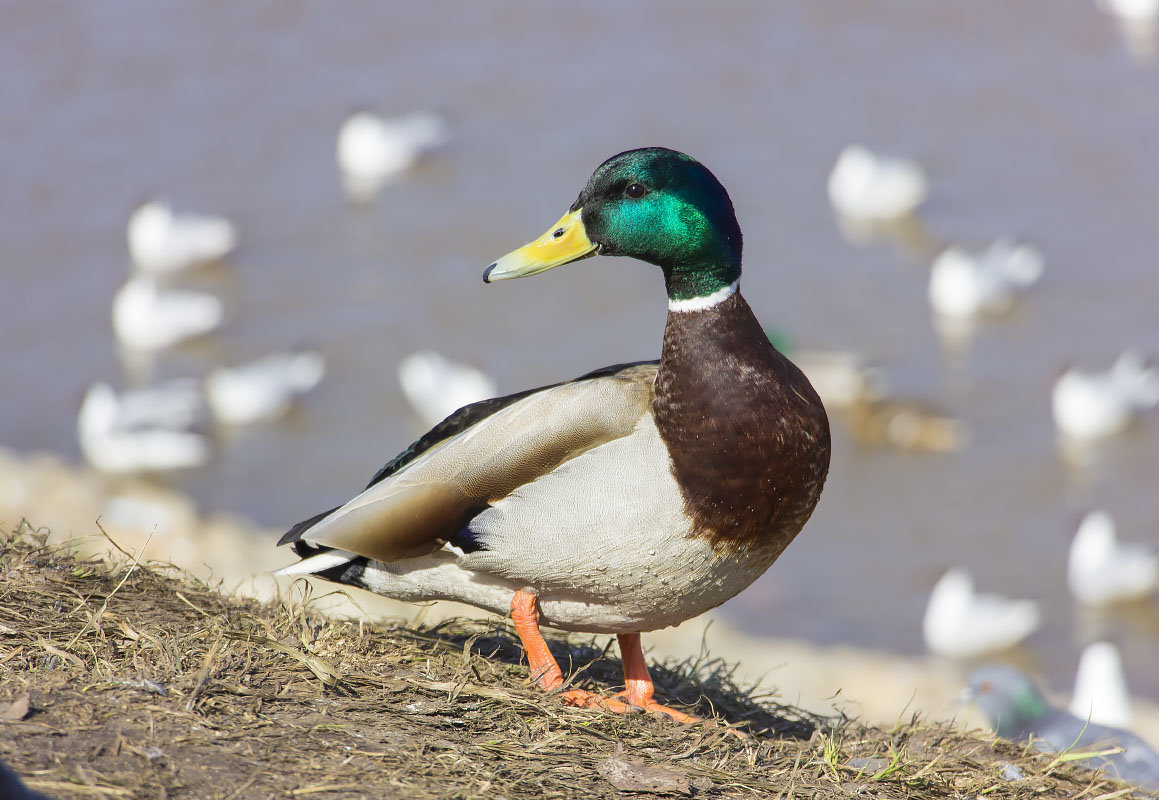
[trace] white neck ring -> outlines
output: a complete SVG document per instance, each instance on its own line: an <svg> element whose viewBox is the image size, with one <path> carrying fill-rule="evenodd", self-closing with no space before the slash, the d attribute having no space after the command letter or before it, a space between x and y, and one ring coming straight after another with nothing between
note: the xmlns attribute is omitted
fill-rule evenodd
<svg viewBox="0 0 1159 800"><path fill-rule="evenodd" d="M738 280L708 295L681 300L669 299L668 308L670 312L690 312L706 310L719 304L738 291Z"/></svg>

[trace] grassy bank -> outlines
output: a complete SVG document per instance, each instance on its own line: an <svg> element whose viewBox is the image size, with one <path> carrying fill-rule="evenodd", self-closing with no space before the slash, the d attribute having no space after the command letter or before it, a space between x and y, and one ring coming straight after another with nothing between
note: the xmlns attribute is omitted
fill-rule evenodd
<svg viewBox="0 0 1159 800"><path fill-rule="evenodd" d="M1009 744L909 719L885 731L848 718L820 718L733 683L727 666L709 658L664 664L653 669L660 697L748 732L743 742L720 726L679 726L664 719L567 708L529 686L521 649L509 628L495 621L455 621L422 631L338 621L311 612L309 599L266 604L229 598L167 566L136 564L128 553L117 563L78 560L26 527L0 537L0 756L35 789L52 797L245 798L322 797L488 798L615 797L662 794L704 797L929 797L1055 798L1124 796L1119 785ZM618 660L578 637L554 637L551 648L582 688L611 692L620 678ZM1010 763L1022 770L1021 780L1007 780Z"/></svg>

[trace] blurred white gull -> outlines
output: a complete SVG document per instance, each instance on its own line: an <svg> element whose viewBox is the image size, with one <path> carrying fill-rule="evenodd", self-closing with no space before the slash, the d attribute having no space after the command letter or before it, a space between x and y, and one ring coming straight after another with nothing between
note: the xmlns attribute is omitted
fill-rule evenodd
<svg viewBox="0 0 1159 800"><path fill-rule="evenodd" d="M337 142L336 154L346 190L352 199L363 202L372 199L382 186L412 167L422 156L444 145L449 139L449 129L445 119L431 112L422 111L391 119L387 119L366 111L360 111L348 118L341 127Z"/></svg>
<svg viewBox="0 0 1159 800"><path fill-rule="evenodd" d="M476 368L452 361L433 351L425 350L406 356L399 364L398 375L404 394L426 426L433 426L461 407L477 401L494 397L498 392L495 382L488 376Z"/></svg>
<svg viewBox="0 0 1159 800"><path fill-rule="evenodd" d="M938 256L932 266L928 290L929 302L938 315L955 318L970 318L983 314L1002 313L1012 308L1017 294L1037 281L1042 274L1044 263L1043 255L1036 247L1004 237L997 240L981 252L971 253L955 246L949 247Z"/></svg>
<svg viewBox="0 0 1159 800"><path fill-rule="evenodd" d="M103 472L117 474L190 468L203 465L210 460L211 448L209 439L199 434L146 422L138 410L127 410L114 390L105 383L92 384L87 392L78 415L78 438L83 455L93 467ZM133 425L125 424L136 415Z"/></svg>
<svg viewBox="0 0 1159 800"><path fill-rule="evenodd" d="M221 259L236 248L238 240L236 228L229 220L219 217L174 213L168 205L154 200L142 204L131 214L127 228L128 249L133 262L141 271L160 274L177 272L196 265Z"/></svg>
<svg viewBox="0 0 1159 800"><path fill-rule="evenodd" d="M313 351L274 353L238 367L214 369L206 378L205 387L210 407L216 420L226 425L241 425L277 420L289 411L295 398L316 387L325 375L325 361L320 353Z"/></svg>
<svg viewBox="0 0 1159 800"><path fill-rule="evenodd" d="M1159 403L1159 368L1148 366L1140 353L1130 350L1122 354L1106 373L1067 368L1057 379L1052 389L1052 409L1056 427L1064 436L1079 440L1097 439L1115 434L1126 428L1137 411L1154 407Z"/></svg>
<svg viewBox="0 0 1159 800"><path fill-rule="evenodd" d="M1113 518L1105 510L1095 510L1088 513L1082 520L1070 546L1067 570L1067 582L1072 593L1081 603L1092 606L1101 606L1144 598L1159 589L1159 555L1154 548L1138 543L1118 543Z"/></svg>
<svg viewBox="0 0 1159 800"><path fill-rule="evenodd" d="M207 411L204 393L199 380L192 378L180 378L140 388L127 389L118 393L105 383L99 382L91 385L82 402L81 416L85 415L88 404L92 402L103 408L114 408L111 426L118 429L161 428L189 428L205 421ZM107 411L102 411L97 417L107 416Z"/></svg>
<svg viewBox="0 0 1159 800"><path fill-rule="evenodd" d="M888 220L903 217L914 212L925 199L928 191L926 177L920 165L910 160L876 155L864 146L850 145L842 151L828 178L828 195L833 206L841 215L854 220Z"/></svg>
<svg viewBox="0 0 1159 800"><path fill-rule="evenodd" d="M112 308L113 327L117 339L128 348L144 351L153 351L168 348L188 339L210 332L221 325L224 319L224 305L220 298L204 292L175 289L162 289L151 276L139 276L131 278L115 295Z"/></svg>
<svg viewBox="0 0 1159 800"><path fill-rule="evenodd" d="M1068 710L1081 720L1087 720L1092 723L1116 727L1129 727L1131 720L1129 694L1118 649L1112 643L1103 641L1089 644L1081 654L1076 674L1073 698Z"/></svg>
<svg viewBox="0 0 1159 800"><path fill-rule="evenodd" d="M1137 22L1146 22L1155 20L1159 15L1159 0L1097 0L1096 4L1100 9L1121 19Z"/></svg>
<svg viewBox="0 0 1159 800"><path fill-rule="evenodd" d="M1159 0L1096 0L1096 5L1104 12L1114 17L1118 27L1124 39L1128 52L1135 61L1143 63L1151 61L1155 57L1157 33L1159 33Z"/></svg>
<svg viewBox="0 0 1159 800"><path fill-rule="evenodd" d="M1023 640L1040 625L1040 613L1037 603L1030 600L1014 600L996 595L975 593L972 577L963 568L951 568L936 584L929 599L923 622L923 632L926 644L934 653L955 658L968 658L1009 648Z"/></svg>

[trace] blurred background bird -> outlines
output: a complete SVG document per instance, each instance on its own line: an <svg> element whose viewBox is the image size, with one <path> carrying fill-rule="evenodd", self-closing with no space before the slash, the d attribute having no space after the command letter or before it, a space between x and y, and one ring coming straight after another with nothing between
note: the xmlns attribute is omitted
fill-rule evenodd
<svg viewBox="0 0 1159 800"><path fill-rule="evenodd" d="M941 577L931 592L923 621L923 635L930 650L937 654L954 658L970 658L1007 649L1019 643L1039 627L1041 616L1038 604L1032 600L1012 599L995 594L976 593L972 576L964 568L952 568Z"/></svg>
<svg viewBox="0 0 1159 800"><path fill-rule="evenodd" d="M1092 642L1082 651L1077 668L1072 698L1069 709L1074 716L1101 725L1120 727L1128 727L1131 722L1129 695L1118 648L1109 641Z"/></svg>
<svg viewBox="0 0 1159 800"><path fill-rule="evenodd" d="M1140 353L1134 350L1126 350L1106 371L1084 370L1068 367L1055 381L1051 398L1053 417L1059 433L1066 437L1077 440L1093 440L1103 438L1123 431L1139 411L1150 409L1159 404L1159 368L1148 366Z"/></svg>
<svg viewBox="0 0 1159 800"><path fill-rule="evenodd" d="M450 139L448 123L434 112L420 111L393 118L386 118L368 111L359 111L349 117L340 128L336 150L337 160L348 195L357 202L369 202L383 186L396 179L417 164L421 157L445 145Z"/></svg>
<svg viewBox="0 0 1159 800"><path fill-rule="evenodd" d="M1071 542L1067 565L1067 583L1073 595L1082 603L1092 606L1103 606L1145 598L1159 590L1159 551L1152 545L1118 541L1114 521L1109 513L1102 509L1092 511L1084 516Z"/></svg>
<svg viewBox="0 0 1159 800"><path fill-rule="evenodd" d="M425 426L435 425L456 410L471 403L498 395L498 389L493 379L475 367L451 360L434 351L424 350L407 355L399 363L397 371L399 383L412 408Z"/></svg>
<svg viewBox="0 0 1159 800"><path fill-rule="evenodd" d="M209 406L216 421L226 425L243 425L277 420L288 413L295 399L316 387L324 377L326 369L324 357L316 351L303 350L290 352L273 353L235 367L217 367L210 372L205 381L205 389Z"/></svg>
<svg viewBox="0 0 1159 800"><path fill-rule="evenodd" d="M1089 769L1101 769L1109 775L1151 791L1159 791L1159 754L1138 736L1124 729L1099 724L1053 706L1031 680L1023 673L1011 666L995 664L980 667L970 675L966 696L980 707L992 723L998 736L1020 744L1028 741L1035 749L1050 752L1070 752L1075 755L1090 754L1087 758L1077 759L1078 764Z"/></svg>
<svg viewBox="0 0 1159 800"><path fill-rule="evenodd" d="M878 155L862 145L849 145L841 151L828 179L828 193L831 204L840 215L857 220L890 220L913 214L925 200L928 192L928 184L924 169L915 161L898 157Z"/></svg>
<svg viewBox="0 0 1159 800"><path fill-rule="evenodd" d="M144 273L169 274L224 258L238 246L238 232L229 220L221 217L187 214L176 215L167 204L152 199L138 207L131 214L127 227L127 237L129 253L135 267Z"/></svg>

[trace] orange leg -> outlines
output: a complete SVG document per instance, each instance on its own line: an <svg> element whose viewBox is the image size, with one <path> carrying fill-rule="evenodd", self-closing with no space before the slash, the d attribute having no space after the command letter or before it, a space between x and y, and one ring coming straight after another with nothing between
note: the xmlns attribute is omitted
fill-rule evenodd
<svg viewBox="0 0 1159 800"><path fill-rule="evenodd" d="M511 602L511 615L516 631L525 649L532 678L545 692L552 692L563 684L561 669L551 653L539 629L539 619L536 594L521 589L516 591ZM564 704L582 707L604 707L610 710L625 713L631 708L620 701L608 699L584 690L571 690L560 693Z"/></svg>
<svg viewBox="0 0 1159 800"><path fill-rule="evenodd" d="M653 699L654 685L647 668L641 646L639 633L618 634L625 679L625 690L617 694L630 705L647 711L665 714L677 722L688 723L701 722L699 718L660 704Z"/></svg>
<svg viewBox="0 0 1159 800"><path fill-rule="evenodd" d="M699 718L660 704L653 699L654 686L647 669L642 652L639 632L618 635L624 671L626 689L610 699L584 690L564 691L561 696L565 704L580 707L596 707L618 713L629 713L637 709L665 714L676 721L684 723L701 722ZM551 653L539 629L537 597L533 592L517 590L511 601L511 615L516 631L524 646L533 680L547 693L558 689L563 683L561 669Z"/></svg>

